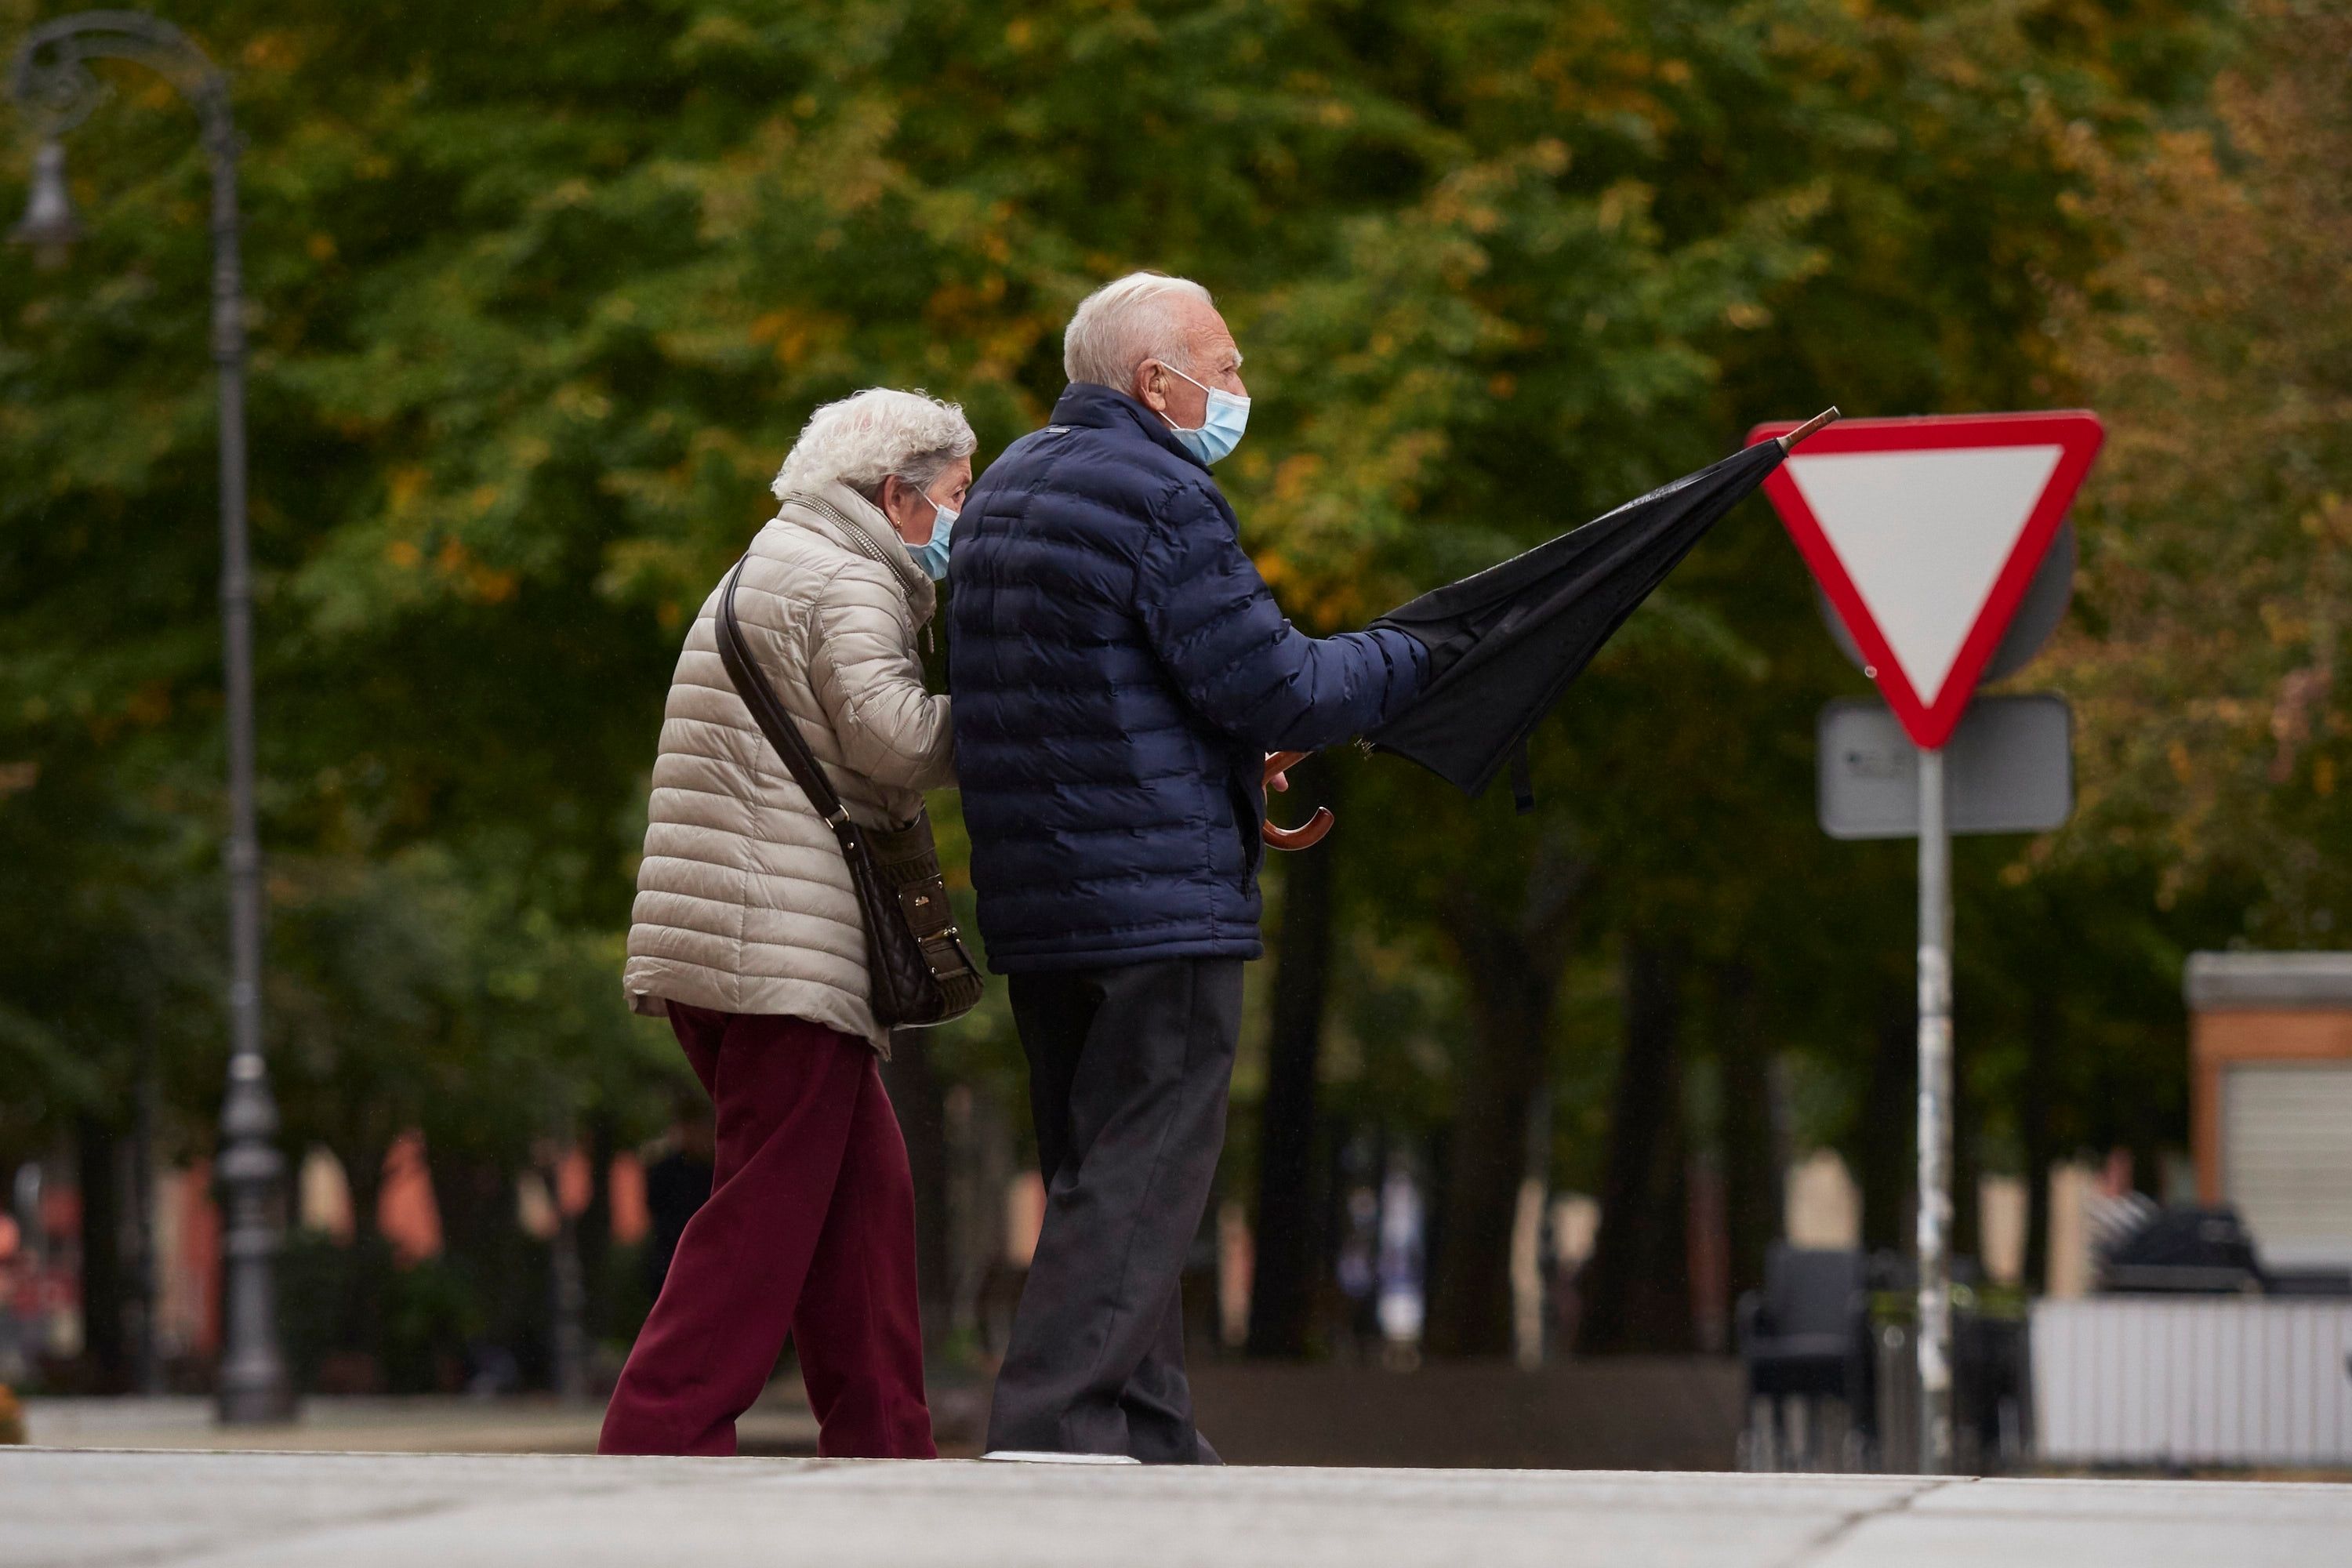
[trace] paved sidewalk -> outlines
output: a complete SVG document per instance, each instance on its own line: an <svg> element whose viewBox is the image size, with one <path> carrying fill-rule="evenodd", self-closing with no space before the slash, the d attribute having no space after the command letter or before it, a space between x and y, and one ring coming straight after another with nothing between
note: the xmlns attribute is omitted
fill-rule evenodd
<svg viewBox="0 0 2352 1568"><path fill-rule="evenodd" d="M603 1417L603 1405L568 1405L545 1395L483 1399L441 1396L334 1396L304 1400L299 1421L282 1426L222 1426L209 1397L34 1398L25 1404L27 1442L45 1447L87 1449L267 1450L353 1453L593 1454ZM744 1453L807 1456L816 1453L817 1425L803 1402L789 1397L766 1397L739 1422L739 1443Z"/></svg>
<svg viewBox="0 0 2352 1568"><path fill-rule="evenodd" d="M695 1563L789 1562L915 1568L1244 1568L1575 1567L1839 1568L1997 1564L2000 1568L2295 1568L2352 1562L2352 1487L2311 1484L1721 1476L1554 1471L1250 1469L1190 1470L997 1465L396 1455L121 1453L0 1451L0 1562L11 1568L447 1568L528 1563L593 1568Z"/></svg>

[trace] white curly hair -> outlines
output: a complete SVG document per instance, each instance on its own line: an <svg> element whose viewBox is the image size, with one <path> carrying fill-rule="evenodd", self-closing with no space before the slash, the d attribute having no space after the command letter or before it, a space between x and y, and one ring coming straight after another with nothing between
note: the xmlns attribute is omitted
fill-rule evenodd
<svg viewBox="0 0 2352 1568"><path fill-rule="evenodd" d="M839 480L878 506L883 481L892 475L925 492L947 466L975 452L978 441L960 406L921 393L877 387L821 406L813 413L770 487L779 499L796 492L806 493Z"/></svg>

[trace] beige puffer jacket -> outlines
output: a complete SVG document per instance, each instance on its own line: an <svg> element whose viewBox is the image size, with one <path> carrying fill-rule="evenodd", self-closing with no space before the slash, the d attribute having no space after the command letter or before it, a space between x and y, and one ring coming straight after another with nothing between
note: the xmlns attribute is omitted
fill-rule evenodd
<svg viewBox="0 0 2352 1568"><path fill-rule="evenodd" d="M670 1000L730 1013L796 1016L868 1040L886 1056L889 1039L871 1013L863 923L838 843L763 737L729 680L716 647L721 579L690 627L666 707L624 980L633 1010L661 1016ZM922 809L922 791L953 783L949 699L925 689L915 639L935 607L935 591L877 508L840 483L790 499L751 543L735 607L753 654L856 820L873 827L905 826Z"/></svg>

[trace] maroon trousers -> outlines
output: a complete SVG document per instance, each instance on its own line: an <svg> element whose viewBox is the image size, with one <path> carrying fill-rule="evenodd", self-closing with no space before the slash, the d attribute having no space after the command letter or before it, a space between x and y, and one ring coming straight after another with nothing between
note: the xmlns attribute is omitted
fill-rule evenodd
<svg viewBox="0 0 2352 1568"><path fill-rule="evenodd" d="M735 1421L762 1392L789 1333L795 1345L825 1457L935 1458L925 1392L917 1290L913 1188L905 1145L868 1045L799 1017L719 1013L671 1003L673 1028L717 1110L712 1195L685 1228L656 1303L634 1345L608 1407L598 1447L600 1454L730 1455L736 1451Z"/></svg>

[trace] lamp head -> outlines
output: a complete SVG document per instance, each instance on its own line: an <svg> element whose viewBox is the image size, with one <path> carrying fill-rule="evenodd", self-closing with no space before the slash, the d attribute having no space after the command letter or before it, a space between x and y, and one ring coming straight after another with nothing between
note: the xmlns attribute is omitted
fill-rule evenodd
<svg viewBox="0 0 2352 1568"><path fill-rule="evenodd" d="M36 155L34 175L24 216L7 234L10 242L33 247L37 264L47 268L62 265L72 244L80 237L81 228L74 216L65 174L63 143L50 139L42 142Z"/></svg>

